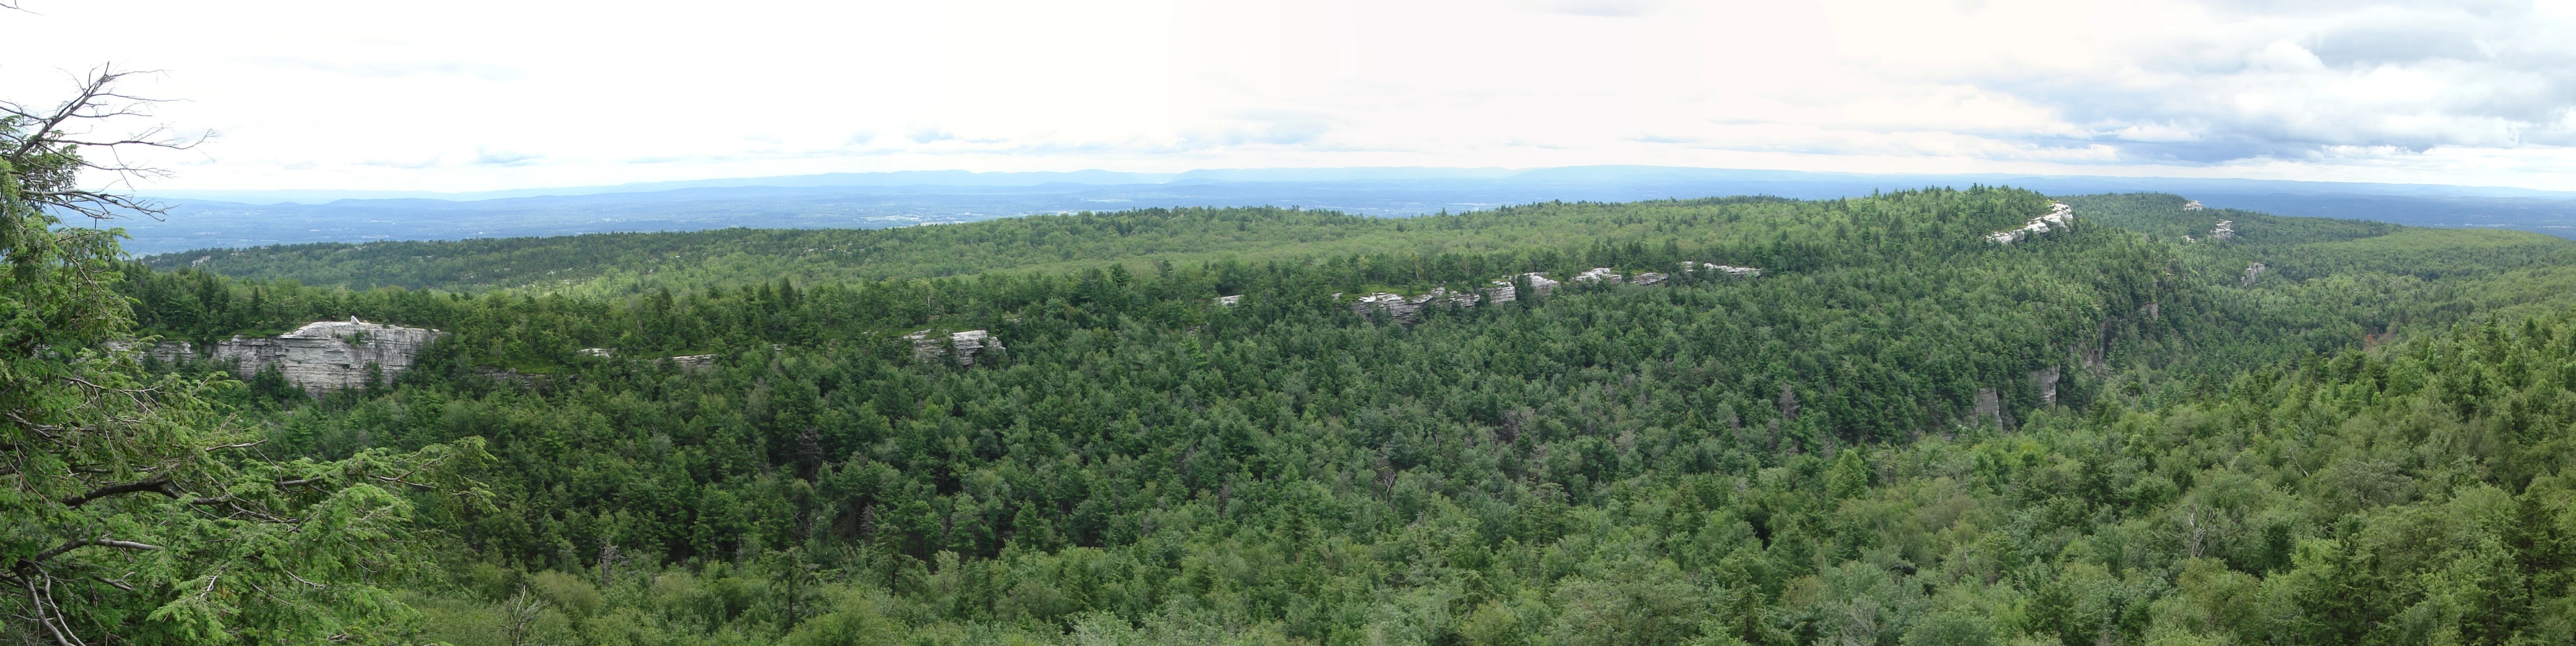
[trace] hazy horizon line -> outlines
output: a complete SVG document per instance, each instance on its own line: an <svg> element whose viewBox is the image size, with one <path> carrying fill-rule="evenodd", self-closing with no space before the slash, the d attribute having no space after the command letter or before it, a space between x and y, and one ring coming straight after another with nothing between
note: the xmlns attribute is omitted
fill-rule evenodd
<svg viewBox="0 0 2576 646"><path fill-rule="evenodd" d="M2576 198L2576 192L2495 185L2329 181L2245 178L2029 173L1876 173L1776 169L1613 164L1601 165L1522 167L1361 166L1212 168L1174 172L1120 171L1095 168L1070 171L980 171L952 169L825 173L634 182L604 185L540 187L478 191L327 189L197 189L136 191L137 195L156 199L269 204L319 204L345 200L386 200L419 199L460 202L515 198L661 192L707 188L883 188L921 186L992 187L1029 187L1057 184L1102 186L1201 183L1294 183L1400 181L1492 181L1505 180L1618 182L1781 181L1875 178L2009 179L2159 182L2286 186L2398 189L2410 194L2449 189L2468 195L2496 197ZM1550 172L1592 171L1593 176L1522 176Z"/></svg>

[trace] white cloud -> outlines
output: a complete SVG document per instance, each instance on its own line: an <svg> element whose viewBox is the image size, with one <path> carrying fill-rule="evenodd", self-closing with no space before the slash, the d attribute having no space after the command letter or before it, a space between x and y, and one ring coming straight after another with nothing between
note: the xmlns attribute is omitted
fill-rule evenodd
<svg viewBox="0 0 2576 646"><path fill-rule="evenodd" d="M28 37L0 69L0 95L25 100L64 88L64 73L107 61L168 72L137 89L189 101L162 106L162 120L225 135L186 159L166 188L342 188L460 190L734 176L915 169L1036 170L1379 165L1530 166L1621 163L1889 172L2062 172L2474 183L2576 188L2558 164L2576 142L2576 22L2566 4L1989 0L1957 3L1856 0L1685 3L1648 0L1329 0L904 3L636 3L460 2L415 6L321 2L217 5L166 0L26 0L40 15L0 13L0 27Z"/></svg>
<svg viewBox="0 0 2576 646"><path fill-rule="evenodd" d="M2576 103L2576 69L2567 65L2576 45L2562 37L2576 25L2562 8L2508 3L2481 5L2276 4L2269 13L2234 6L2196 15L2177 5L2139 3L2113 15L2125 26L2098 42L2103 54L2089 64L2056 69L2034 68L1988 77L1983 84L2058 109L2065 120L2108 133L2129 133L2149 126L2182 129L2189 139L2119 137L2142 144L2125 147L2133 162L2217 163L2270 157L2331 164L2357 150L2417 153L2442 147L2521 148L2564 140L2566 111ZM2188 15L2189 20L2157 22L2157 16Z"/></svg>

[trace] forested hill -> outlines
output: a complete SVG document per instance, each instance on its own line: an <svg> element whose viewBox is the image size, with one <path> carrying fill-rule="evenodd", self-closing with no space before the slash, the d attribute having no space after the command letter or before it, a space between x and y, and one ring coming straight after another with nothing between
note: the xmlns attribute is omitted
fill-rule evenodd
<svg viewBox="0 0 2576 646"><path fill-rule="evenodd" d="M1718 198L1629 204L1549 203L1408 219L1361 217L1326 211L1269 208L1174 209L1036 216L973 223L890 229L728 229L680 233L622 233L539 238L293 245L181 252L141 259L157 270L197 269L235 277L365 289L382 286L472 292L503 288L607 294L738 285L787 278L805 283L958 276L993 270L1069 271L1116 262L1141 271L1157 261L1187 263L1224 259L1248 262L1354 254L1476 252L1538 248L1573 250L1603 244L1693 244L1757 232L1715 228L1682 234L1639 223L1656 213L1761 204L1797 204L1772 198ZM2220 219L2239 223L2228 260L2257 261L2301 277L2314 262L2375 262L2380 272L2488 270L2520 264L2557 264L2571 246L2542 237L2497 231L2422 229L2369 221L2282 217L2230 209L2183 210L2184 198L2162 194L2068 196L2082 220L2155 235L2160 241L2179 244L2188 236L2206 237ZM2393 235L2398 237L2337 252L2311 249L2274 258L2262 251L2300 245L2325 245ZM2442 253L2451 258L2415 258L2415 253Z"/></svg>
<svg viewBox="0 0 2576 646"><path fill-rule="evenodd" d="M448 330L402 381L313 401L267 377L223 395L270 434L263 456L323 458L481 437L495 460L468 470L494 494L488 507L413 491L439 572L406 582L421 636L460 643L685 644L1885 644L2564 643L2576 637L2576 513L2566 506L2576 378L2576 271L2564 240L2190 210L2169 195L2072 197L2077 225L2006 245L1987 240L2049 211L2050 197L1978 186L1816 202L1760 199L1545 205L1397 221L1279 210L1142 211L874 232L729 232L250 250L194 265L321 284L411 282L427 289L348 289L135 266L122 286L147 332L202 339L350 315ZM1689 274L1660 285L1576 286L1503 304L1428 310L1410 325L1352 311L1356 294L1479 289L1517 272L1671 272L1684 261L1762 267L1760 279ZM595 243L595 258L657 258L661 266L602 268L547 286L456 278L503 257L553 262ZM916 360L903 333L985 329L1005 345L973 363ZM704 371L655 359L714 353ZM2236 238L2205 235L2219 218L2235 222ZM839 235L845 248L790 240Z"/></svg>
<svg viewBox="0 0 2576 646"><path fill-rule="evenodd" d="M1458 214L1393 219L1279 208L1163 209L1024 217L960 224L887 229L766 230L753 229L425 242L295 245L169 254L143 259L158 270L193 268L242 278L295 280L308 285L364 289L379 286L466 291L513 288L616 294L665 286L684 289L790 278L802 283L958 276L996 270L1060 272L1120 263L1141 271L1157 261L1190 264L1222 259L1248 263L1355 255L1489 255L1544 250L1608 259L1631 248L1700 250L1723 246L1739 249L1793 238L1812 247L1825 240L1808 237L1810 227L1836 227L1836 219L1907 203L1903 200L1866 201L1856 210L1840 201L1800 202L1770 198L1716 198L1703 200L1630 203L1545 203ZM1917 221L1912 213L1878 212L1896 228L1840 221L1842 236L1863 230L1913 238L1917 244L1952 245L1973 242L1974 228L2009 229L2026 203L2007 208L1981 204L1973 212ZM2021 203L2044 198L2015 191Z"/></svg>

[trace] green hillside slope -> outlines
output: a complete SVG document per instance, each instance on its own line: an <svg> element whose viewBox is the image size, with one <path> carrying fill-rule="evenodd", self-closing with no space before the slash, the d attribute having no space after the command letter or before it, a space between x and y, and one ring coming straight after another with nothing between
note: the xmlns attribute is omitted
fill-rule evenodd
<svg viewBox="0 0 2576 646"><path fill-rule="evenodd" d="M2170 195L2073 197L2078 226L2006 246L1984 240L2046 211L2050 197L1982 186L1810 203L1763 199L1544 205L1396 221L1282 210L1147 211L872 232L726 232L244 250L165 272L136 264L123 287L150 330L197 340L353 315L452 331L402 381L312 401L272 380L225 392L231 406L268 427L271 455L331 457L481 437L495 459L469 473L497 495L487 508L416 492L439 573L407 584L426 638L498 644L515 616L540 640L585 644L1424 643L1451 644L2560 643L2576 638L2576 524L2563 474L2576 421L2576 273L2565 240L2183 209ZM1761 266L1760 279L1686 275L1663 285L1575 287L1502 305L1427 310L1412 325L1352 312L1358 293L1477 289L1516 272L1670 271L1684 261ZM986 329L1004 344L968 366L915 359L905 332ZM712 352L706 371L656 359ZM2237 238L2208 240L2216 219L2234 221Z"/></svg>
<svg viewBox="0 0 2576 646"><path fill-rule="evenodd" d="M1139 270L1156 261L1191 264L1220 259L1252 262L1323 255L1475 253L1580 244L1619 244L1688 239L1717 229L1683 232L1641 226L1650 214L1735 206L1729 213L1776 215L1816 207L1771 198L1729 198L1639 205L1548 204L1403 220L1279 208L1159 209L1072 215L1040 215L963 224L886 229L757 230L753 229L455 241L296 245L169 254L144 260L157 269L195 268L243 278L289 279L312 285L477 291L510 287L586 293L627 293L655 287L696 288L786 277L805 283L955 276L995 270L1061 272L1118 262ZM1764 218L1768 227L1795 227L1795 218Z"/></svg>

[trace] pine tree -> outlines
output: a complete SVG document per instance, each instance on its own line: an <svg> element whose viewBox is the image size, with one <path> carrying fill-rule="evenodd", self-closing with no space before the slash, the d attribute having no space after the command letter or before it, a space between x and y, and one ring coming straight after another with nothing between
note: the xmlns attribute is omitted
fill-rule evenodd
<svg viewBox="0 0 2576 646"><path fill-rule="evenodd" d="M417 504L407 490L445 491L475 502L479 490L450 469L481 458L479 439L403 453L371 448L345 460L281 462L260 458L261 438L213 400L217 392L242 387L228 378L145 373L132 352L131 313L116 290L120 230L63 225L62 216L108 219L155 209L132 197L83 189L77 181L84 170L132 173L146 170L90 161L84 150L129 145L184 146L150 135L94 142L76 135L79 124L136 115L150 103L118 93L114 85L126 74L103 68L73 98L45 111L0 102L0 569L0 639L21 643L369 643L399 640L417 628L387 588L415 567L405 527Z"/></svg>

